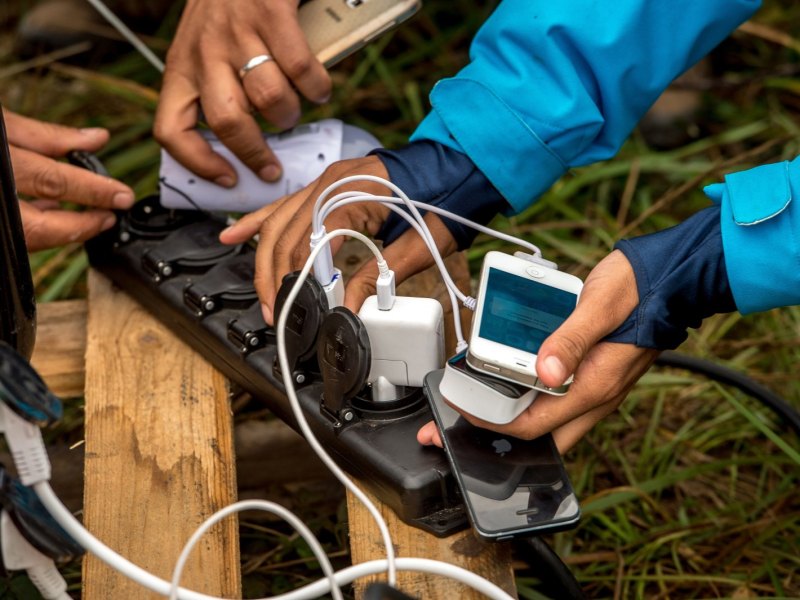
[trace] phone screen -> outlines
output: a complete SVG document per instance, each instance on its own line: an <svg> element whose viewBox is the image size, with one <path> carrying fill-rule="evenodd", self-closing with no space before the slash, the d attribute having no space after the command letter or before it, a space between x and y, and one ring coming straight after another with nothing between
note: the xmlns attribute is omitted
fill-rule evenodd
<svg viewBox="0 0 800 600"><path fill-rule="evenodd" d="M465 501L472 522L479 534L492 539L504 539L519 534L567 528L576 524L580 516L579 505L551 434L529 441L500 434L473 426L445 402L438 390L443 371L434 371L425 378L425 392L429 399L435 419L441 433L447 454Z"/></svg>
<svg viewBox="0 0 800 600"><path fill-rule="evenodd" d="M577 295L573 293L560 289L495 268L490 266L486 284L479 333L482 338L534 354L538 354L541 343L563 323L576 307Z"/></svg>

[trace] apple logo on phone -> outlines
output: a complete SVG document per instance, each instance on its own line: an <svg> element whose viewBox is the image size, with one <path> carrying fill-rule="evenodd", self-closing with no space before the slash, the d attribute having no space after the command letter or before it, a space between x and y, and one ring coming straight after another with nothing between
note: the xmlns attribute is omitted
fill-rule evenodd
<svg viewBox="0 0 800 600"><path fill-rule="evenodd" d="M492 442L492 446L494 447L496 453L502 457L507 453L511 451L512 447L510 442L505 439L498 439Z"/></svg>

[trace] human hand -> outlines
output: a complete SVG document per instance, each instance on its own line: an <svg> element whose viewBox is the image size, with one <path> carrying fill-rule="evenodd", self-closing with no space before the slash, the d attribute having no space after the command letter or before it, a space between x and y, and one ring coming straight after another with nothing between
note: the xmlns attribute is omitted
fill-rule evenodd
<svg viewBox="0 0 800 600"><path fill-rule="evenodd" d="M199 175L224 187L232 187L236 182L236 170L223 158L214 152L196 129L202 107L203 117L219 139L255 173L265 181L275 181L281 174L279 161L263 140L261 129L250 112L253 107L269 122L283 129L293 127L301 117L300 101L295 89L315 103L325 103L331 94L331 80L326 70L313 55L297 20L298 0L188 0L168 55L154 128L155 137L175 159ZM240 79L238 72L250 59L260 55L268 55L272 59L254 68Z"/></svg>
<svg viewBox="0 0 800 600"><path fill-rule="evenodd" d="M525 439L533 439L551 431L560 452L565 452L602 419L616 409L636 382L652 364L660 351L627 344L600 341L622 324L636 307L639 300L634 272L625 256L619 251L614 251L596 266L587 278L575 312L542 344L537 360L537 373L546 385L552 387L562 385L570 373L574 373L574 380L565 396L554 396L540 393L530 407L510 423L503 425L489 423L462 412L463 416L474 425ZM430 422L421 428L416 437L421 444L442 446L441 437L434 423Z"/></svg>
<svg viewBox="0 0 800 600"><path fill-rule="evenodd" d="M246 216L221 233L220 239L223 243L234 244L241 243L259 233L259 240L256 262L255 286L262 304L265 320L272 324L274 300L284 275L302 267L310 252L309 247L312 208L319 194L332 183L350 175L371 175L388 179L388 173L380 159L374 156L336 162L330 166L321 177L302 190ZM433 259L425 244L415 231L407 230L382 252L398 283L433 264ZM344 228L376 234L390 210L376 202L364 202L344 206L331 213L325 223L327 231ZM375 293L375 281L379 273L375 261L369 261L348 280L344 305L356 313L365 299ZM455 240L440 219L429 213L424 217L443 257L456 250ZM356 190L387 196L389 191L379 184L370 182L357 182L336 191ZM345 240L338 238L331 243L334 254Z"/></svg>
<svg viewBox="0 0 800 600"><path fill-rule="evenodd" d="M108 141L108 131L99 128L77 129L30 119L3 109L17 193L33 199L20 201L20 211L27 247L30 252L67 243L83 241L113 226L116 216L108 209L127 209L135 200L132 189L120 182L56 160L72 150L97 151ZM63 202L77 203L94 208L81 212L59 209Z"/></svg>

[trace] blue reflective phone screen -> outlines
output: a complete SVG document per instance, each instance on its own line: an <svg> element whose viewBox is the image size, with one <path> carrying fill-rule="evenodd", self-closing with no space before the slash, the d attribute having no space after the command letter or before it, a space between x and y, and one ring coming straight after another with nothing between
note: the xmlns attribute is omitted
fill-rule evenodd
<svg viewBox="0 0 800 600"><path fill-rule="evenodd" d="M531 353L537 354L543 341L564 322L574 309L577 303L577 295L542 283L490 267L481 317L479 337Z"/></svg>

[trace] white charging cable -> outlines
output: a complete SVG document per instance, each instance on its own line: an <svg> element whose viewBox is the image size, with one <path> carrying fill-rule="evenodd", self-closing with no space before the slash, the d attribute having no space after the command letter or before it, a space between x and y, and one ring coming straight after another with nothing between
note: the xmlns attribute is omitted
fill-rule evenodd
<svg viewBox="0 0 800 600"><path fill-rule="evenodd" d="M307 422L295 390L291 367L286 353L285 332L289 312L318 255L325 249L333 238L346 235L358 239L366 244L378 261L379 269L381 264L386 265L380 251L371 239L359 232L347 229L337 229L321 237L318 244L311 252L295 283L288 294L275 327L276 331L277 354L287 397L298 425L305 438L317 455L334 475L369 511L378 526L386 548L389 585L395 585L396 573L394 549L388 527L377 508L361 489L357 487L341 469L320 444Z"/></svg>
<svg viewBox="0 0 800 600"><path fill-rule="evenodd" d="M317 197L312 212L312 233L310 246L312 250L319 244L325 232L324 221L329 214L338 207L357 202L366 201L380 202L387 206L400 204L407 207L411 217L418 223L424 232L419 234L426 240L434 260L439 267L446 284L467 308L474 310L477 303L475 299L462 293L457 287L444 266L441 255L428 226L417 208L421 208L475 229L480 232L523 247L531 251L534 257L541 258L541 250L534 244L484 226L442 208L411 200L396 184L383 178L371 175L353 175L339 180L331 184ZM334 191L343 185L357 182L371 182L380 184L395 193L397 197L376 195L368 192L348 191L329 198ZM315 276L322 285L327 285L334 277L332 253L329 249L319 255L314 265Z"/></svg>
<svg viewBox="0 0 800 600"><path fill-rule="evenodd" d="M110 566L150 590L165 596L169 596L171 583L157 577L124 559L91 535L61 502L47 482L42 482L32 485L35 491L48 511L76 541ZM444 576L458 581L482 593L492 600L512 600L511 596L491 582L473 573L455 565L430 559L418 558L396 558L396 566L398 570L420 572ZM374 560L346 568L335 573L335 581L338 586L346 585L362 577L384 573L388 568L388 560ZM326 577L313 583L283 595L257 600L310 600L331 592L330 582ZM226 600L182 588L179 588L179 599L184 600Z"/></svg>
<svg viewBox="0 0 800 600"><path fill-rule="evenodd" d="M540 257L542 253L539 247L532 243L517 237L498 231L437 206L431 205L415 200L409 200L413 205L420 209L433 213L464 225L484 234L506 242L526 248L536 257ZM344 192L329 199L321 209L320 220L323 224L329 214L338 207L338 199L348 194L356 194L363 195L385 204L389 203L399 205L406 205L405 201L398 197L376 195L364 192Z"/></svg>
<svg viewBox="0 0 800 600"><path fill-rule="evenodd" d="M316 199L312 212L312 221L311 250L320 244L325 231L324 224L320 219L320 210L332 192L340 187L349 183L366 181L382 184L407 202L409 210L418 222L422 222L422 217L417 208L412 204L405 193L393 183L380 177L369 175L356 175L340 179L328 186ZM333 270L332 252L326 244L326 251L318 254L314 266L314 274L321 285L326 286L335 278L336 274Z"/></svg>
<svg viewBox="0 0 800 600"><path fill-rule="evenodd" d="M207 531L221 520L232 514L246 510L261 510L277 515L294 527L309 546L328 580L331 593L335 600L343 600L341 590L335 579L333 568L327 555L316 537L308 528L302 520L289 510L273 502L262 500L248 500L234 503L218 511L204 521L192 535L184 547L175 566L173 573L169 598L171 600L177 600L180 580L184 567L193 549Z"/></svg>
<svg viewBox="0 0 800 600"><path fill-rule="evenodd" d="M165 69L165 65L106 5L100 0L86 0L137 50L156 70L163 74Z"/></svg>
<svg viewBox="0 0 800 600"><path fill-rule="evenodd" d="M325 205L323 212L323 219L331 212L337 208L351 203L371 201L382 202L387 199L395 202L385 202L386 207L393 211L406 221L420 236L428 248L441 275L452 306L453 322L457 342L456 353L461 352L467 348L467 343L464 338L459 309L459 297L467 308L473 305L470 297L464 295L456 285L449 273L426 223L420 224L408 213L396 205L402 202L393 197L376 196L359 192L344 192L331 199L333 202Z"/></svg>
<svg viewBox="0 0 800 600"><path fill-rule="evenodd" d="M318 544L316 538L294 514L280 506L270 502L257 500L249 500L233 504L218 511L204 521L186 545L173 574L172 584L177 595L177 587L183 565L199 539L214 525L229 515L240 510L261 509L278 514L295 526L310 546L321 566L326 562L330 564L322 548L314 549L314 543ZM343 569L326 578L279 596L259 600L303 600L319 597L326 593L331 593L335 597L341 586L352 582L358 578L385 572L388 567L388 560L373 560ZM462 582L492 599L505 600L510 597L493 583L475 574L460 567L432 559L416 558L396 558L397 570L423 572L447 577Z"/></svg>

